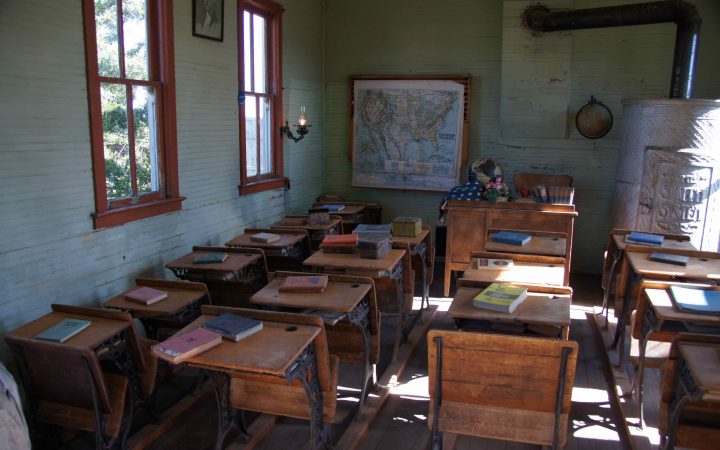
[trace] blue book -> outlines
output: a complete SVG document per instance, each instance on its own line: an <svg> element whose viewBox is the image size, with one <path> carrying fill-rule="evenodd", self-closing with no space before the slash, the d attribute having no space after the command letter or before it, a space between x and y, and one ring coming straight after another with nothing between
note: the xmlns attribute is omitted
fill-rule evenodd
<svg viewBox="0 0 720 450"><path fill-rule="evenodd" d="M691 288L679 286L671 286L670 289L672 297L678 309L691 312L708 313L716 314L720 313L720 291L705 290L698 288Z"/></svg>
<svg viewBox="0 0 720 450"><path fill-rule="evenodd" d="M202 327L219 334L228 339L236 342L258 331L262 330L263 326L262 321L239 315L229 313L225 313L204 323Z"/></svg>
<svg viewBox="0 0 720 450"><path fill-rule="evenodd" d="M72 319L68 318L47 329L34 337L38 339L62 343L86 328L91 324L91 321L78 319Z"/></svg>
<svg viewBox="0 0 720 450"><path fill-rule="evenodd" d="M658 252L653 252L649 255L648 259L652 261L682 266L686 266L689 261L689 257L687 256L675 254Z"/></svg>
<svg viewBox="0 0 720 450"><path fill-rule="evenodd" d="M626 235L626 242L631 243L654 245L661 246L665 237L661 235L633 231Z"/></svg>
<svg viewBox="0 0 720 450"><path fill-rule="evenodd" d="M343 210L345 207L345 205L339 204L324 204L319 207L328 209L329 212L337 212Z"/></svg>
<svg viewBox="0 0 720 450"><path fill-rule="evenodd" d="M392 224L359 224L353 231L354 234L367 234L371 233L384 234L390 235L392 232Z"/></svg>
<svg viewBox="0 0 720 450"><path fill-rule="evenodd" d="M531 239L531 235L525 233L509 231L500 231L492 236L491 240L494 242L521 246L527 244Z"/></svg>

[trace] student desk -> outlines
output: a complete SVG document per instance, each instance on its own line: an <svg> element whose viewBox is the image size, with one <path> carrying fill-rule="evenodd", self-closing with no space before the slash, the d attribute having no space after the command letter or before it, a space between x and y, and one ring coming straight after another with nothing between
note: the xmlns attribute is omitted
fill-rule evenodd
<svg viewBox="0 0 720 450"><path fill-rule="evenodd" d="M240 247L259 248L263 250L267 259L268 271L273 272L279 270L301 270L303 261L310 255L310 238L307 230L295 229L268 229L246 228L242 234L225 243L226 246L233 247ZM272 242L259 242L252 239L252 236L259 233L271 233L280 236L279 240Z"/></svg>
<svg viewBox="0 0 720 450"><path fill-rule="evenodd" d="M382 312L397 313L398 317L392 360L396 360L401 339L405 333L404 322L405 311L407 307L405 281L409 276L410 267L403 261L407 256L406 250L392 249L387 255L379 259L362 258L357 254L326 253L322 251L314 253L303 263L319 272L334 273L349 275L372 277L378 291L385 288L385 295L381 297L382 292L378 292L378 303L381 298L394 301L394 310L380 308ZM393 305L392 301L386 303Z"/></svg>
<svg viewBox="0 0 720 450"><path fill-rule="evenodd" d="M684 281L688 282L713 280L716 284L720 279L720 253L689 250L663 249L663 252L688 256L689 260L686 266L681 266L648 260L650 253L657 251L655 247L628 245L625 249L625 255L619 276L618 286L624 286L622 310L617 319L617 327L610 349L618 348L618 365L622 365L624 360L624 344L618 347L618 343L623 342L625 327L629 322L631 302L639 297L639 283L644 279Z"/></svg>
<svg viewBox="0 0 720 450"><path fill-rule="evenodd" d="M192 252L165 265L169 269L180 279L197 282L201 282L207 285L212 299L212 303L218 305L239 306L246 305L250 295L258 290L267 283L267 266L263 250L254 248L214 247L194 246ZM223 263L205 264L194 264L193 260L197 257L208 253L227 253L227 258Z"/></svg>
<svg viewBox="0 0 720 450"><path fill-rule="evenodd" d="M497 252L512 253L532 255L542 255L564 257L567 251L567 240L564 234L560 233L550 233L542 234L533 232L531 239L526 245L515 245L493 241L493 237L501 230L495 230L489 233L484 250L491 252Z"/></svg>
<svg viewBox="0 0 720 450"><path fill-rule="evenodd" d="M415 238L398 236L392 236L393 247L403 249L409 252L411 260L412 267L415 272L421 274L421 280L423 288L421 302L421 311L429 308L429 289L433 279L434 265L434 250L430 233L430 226L423 223L421 233Z"/></svg>
<svg viewBox="0 0 720 450"><path fill-rule="evenodd" d="M720 315L697 313L678 310L674 305L670 291L666 289L643 288L638 302L635 326L633 332L639 343L638 348L639 352L636 385L638 396L638 402L640 406L640 424L643 424L643 386L646 350L648 341L651 334L653 335L653 340L659 340L671 343L673 337L681 332L692 331L694 326L702 327L702 333L720 334ZM703 288L712 290L711 286ZM680 282L672 284L682 285Z"/></svg>
<svg viewBox="0 0 720 450"><path fill-rule="evenodd" d="M201 304L209 304L209 295L207 287L201 283L155 279L138 278L135 282L137 286L111 298L104 303L104 307L128 312L135 318L139 319L144 327L149 339L158 339L158 328L164 328L179 329L186 325L200 315ZM167 297L151 305L147 305L126 299L125 294L143 286L149 287L167 292Z"/></svg>
<svg viewBox="0 0 720 450"><path fill-rule="evenodd" d="M487 283L473 282L461 279L458 283L458 289L447 313L455 320L457 328L461 330L466 329L471 331L478 328L493 330L500 332L508 331L512 333L525 331L536 332L544 336L553 336L565 340L569 339L570 313L570 307L572 299L572 289L568 287L519 284L515 285L529 288L527 298L511 313L502 313L475 307L473 303L473 297L483 290Z"/></svg>
<svg viewBox="0 0 720 450"><path fill-rule="evenodd" d="M338 211L330 211L330 214L337 215L341 217L343 225L343 233L351 233L354 228L359 224L366 222L365 218L365 205L361 203L339 203L324 202L320 203L316 203L312 208L321 208L326 204L343 204L344 208Z"/></svg>
<svg viewBox="0 0 720 450"><path fill-rule="evenodd" d="M444 295L449 296L452 271L462 271L466 269L473 251L486 251L490 249L488 234L493 230L514 230L533 234L554 233L556 237L565 239L564 252L561 256L565 259L564 285L568 285L572 251L574 221L577 215L574 205L514 202L504 202L492 204L486 201L449 200L446 205L447 219L447 229L444 286ZM514 246L513 252L528 253L524 250L530 243L522 247Z"/></svg>
<svg viewBox="0 0 720 450"><path fill-rule="evenodd" d="M563 258L534 255L527 255L487 252L473 252L471 261L461 278L489 283L498 282L544 284L562 286L564 281L565 262ZM480 258L487 259L509 259L513 261L513 267L509 269L478 268L477 263Z"/></svg>
<svg viewBox="0 0 720 450"><path fill-rule="evenodd" d="M610 296L617 298L616 294L618 289L624 290L625 286L619 286L619 281L623 282L626 280L618 280L618 271L619 265L623 259L627 245L639 245L654 248L658 251L664 251L661 249L674 249L695 250L695 248L690 242L690 236L671 234L662 234L664 237L662 246L647 245L632 243L634 244L625 243L625 237L633 230L621 229L612 229L608 243L604 260L602 276L602 286L604 290L602 309L600 314L605 314L607 328L610 299ZM617 289L613 293L613 283Z"/></svg>
<svg viewBox="0 0 720 450"><path fill-rule="evenodd" d="M361 337L362 355L362 370L360 404L361 409L368 391L369 382L374 385L374 368L379 356L379 330L378 315L373 282L368 278L338 276L330 275L326 289L322 293L300 292L282 292L278 290L287 276L308 275L306 274L279 272L274 280L251 297L250 301L262 308L300 311L304 313L317 314L324 320L328 337L328 344L330 352L338 355L342 359L356 360L354 348L343 340L352 340L353 336L343 332L342 322L353 325Z"/></svg>
<svg viewBox="0 0 720 450"><path fill-rule="evenodd" d="M327 224L319 225L310 225L306 216L287 216L281 221L271 225L271 229L300 229L307 230L310 236L310 244L312 250L319 250L320 246L326 234L342 234L342 219L336 215L330 215L330 220Z"/></svg>
<svg viewBox="0 0 720 450"><path fill-rule="evenodd" d="M356 223L377 224L382 224L382 207L379 203L373 202L350 201L328 195L329 196L319 196L314 206L320 208L328 204L338 204L346 207L351 206L363 206L362 212L362 222L358 222ZM331 214L336 213L331 211ZM343 216L344 221L346 217Z"/></svg>
<svg viewBox="0 0 720 450"><path fill-rule="evenodd" d="M328 439L326 427L323 421L323 395L317 382L318 366L315 342L317 337L323 332L321 327L299 324L289 325L285 323L263 320L263 329L237 342L222 339L221 344L186 360L187 365L204 369L212 381L215 389L218 412L218 431L215 449L220 450L227 433L234 428L238 428L244 433L244 426L233 410L233 404L240 402L231 391L235 379L250 379L264 377L276 378L278 383L300 382L304 386L311 412L310 416L311 428L311 449ZM215 316L203 314L180 332L185 332L200 326ZM267 389L265 396L272 396L272 390Z"/></svg>

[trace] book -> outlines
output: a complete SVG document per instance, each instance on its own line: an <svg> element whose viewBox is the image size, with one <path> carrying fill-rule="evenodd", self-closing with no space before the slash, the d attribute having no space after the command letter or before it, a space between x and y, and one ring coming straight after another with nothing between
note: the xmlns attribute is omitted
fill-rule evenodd
<svg viewBox="0 0 720 450"><path fill-rule="evenodd" d="M337 212L342 211L345 207L345 205L341 204L324 204L320 207L328 209L329 212Z"/></svg>
<svg viewBox="0 0 720 450"><path fill-rule="evenodd" d="M473 268L476 269L504 270L509 270L514 267L514 263L512 259L504 259L482 258L476 258Z"/></svg>
<svg viewBox="0 0 720 450"><path fill-rule="evenodd" d="M124 294L125 299L146 305L151 305L163 299L167 298L167 292L149 287L143 286L135 289Z"/></svg>
<svg viewBox="0 0 720 450"><path fill-rule="evenodd" d="M47 329L34 337L38 339L62 343L64 342L88 327L92 321L68 318L61 321L55 325Z"/></svg>
<svg viewBox="0 0 720 450"><path fill-rule="evenodd" d="M678 309L692 312L720 314L720 291L707 290L700 288L694 288L678 286L670 286L671 295Z"/></svg>
<svg viewBox="0 0 720 450"><path fill-rule="evenodd" d="M689 256L680 255L669 253L656 252L652 252L649 256L649 260L664 263L682 266L686 266L689 260Z"/></svg>
<svg viewBox="0 0 720 450"><path fill-rule="evenodd" d="M392 247L391 234L369 233L359 235L357 247L360 257L372 259L380 259L389 253Z"/></svg>
<svg viewBox="0 0 720 450"><path fill-rule="evenodd" d="M503 230L493 235L491 239L493 242L502 243L520 246L525 245L531 240L531 235L525 233L509 231Z"/></svg>
<svg viewBox="0 0 720 450"><path fill-rule="evenodd" d="M164 341L152 346L152 353L158 357L171 363L176 364L184 361L194 356L220 344L222 340L222 336L218 333L200 327L185 333L173 336Z"/></svg>
<svg viewBox="0 0 720 450"><path fill-rule="evenodd" d="M281 292L308 292L319 293L324 291L328 283L328 275L310 275L308 276L289 276L285 278L282 284L278 289Z"/></svg>
<svg viewBox="0 0 720 450"><path fill-rule="evenodd" d="M280 240L281 236L271 233L262 232L250 236L250 240L257 242L267 243L271 243Z"/></svg>
<svg viewBox="0 0 720 450"><path fill-rule="evenodd" d="M206 329L219 334L223 337L236 342L263 329L263 325L262 321L235 314L228 313L224 313L204 323L202 327Z"/></svg>
<svg viewBox="0 0 720 450"><path fill-rule="evenodd" d="M193 259L192 264L209 264L222 263L227 259L228 255L225 253L208 253L197 256Z"/></svg>
<svg viewBox="0 0 720 450"><path fill-rule="evenodd" d="M353 229L352 233L360 235L361 234L368 234L372 233L379 234L390 235L392 232L392 224L359 224Z"/></svg>
<svg viewBox="0 0 720 450"><path fill-rule="evenodd" d="M352 234L348 234L326 235L321 243L321 247L348 246L356 246L358 241L358 235L353 233Z"/></svg>
<svg viewBox="0 0 720 450"><path fill-rule="evenodd" d="M629 243L632 243L661 246L665 237L661 235L639 232L634 231L627 234L624 240Z"/></svg>
<svg viewBox="0 0 720 450"><path fill-rule="evenodd" d="M422 231L422 222L420 218L414 217L396 217L392 223L392 234L401 237L417 237Z"/></svg>
<svg viewBox="0 0 720 450"><path fill-rule="evenodd" d="M485 309L501 312L512 313L517 307L527 296L527 289L505 284L493 283L473 298L473 302L474 306Z"/></svg>

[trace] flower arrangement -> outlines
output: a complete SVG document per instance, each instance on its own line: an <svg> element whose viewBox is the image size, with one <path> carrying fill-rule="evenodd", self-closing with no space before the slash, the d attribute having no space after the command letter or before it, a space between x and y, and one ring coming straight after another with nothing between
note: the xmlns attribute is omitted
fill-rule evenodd
<svg viewBox="0 0 720 450"><path fill-rule="evenodd" d="M510 196L510 192L509 187L502 182L502 176L492 177L489 182L485 186L483 193L483 198L487 200L491 203L494 203L498 201L507 201Z"/></svg>

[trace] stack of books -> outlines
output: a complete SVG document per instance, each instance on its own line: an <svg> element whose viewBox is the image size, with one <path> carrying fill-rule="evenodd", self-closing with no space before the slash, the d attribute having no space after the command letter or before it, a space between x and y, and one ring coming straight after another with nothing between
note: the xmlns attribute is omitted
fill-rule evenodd
<svg viewBox="0 0 720 450"><path fill-rule="evenodd" d="M378 259L382 258L389 253L392 247L391 234L369 233L359 235L358 246L358 250L361 257L372 259Z"/></svg>
<svg viewBox="0 0 720 450"><path fill-rule="evenodd" d="M510 285L497 283L493 283L473 298L473 303L476 307L504 313L512 313L522 302L527 296L527 289Z"/></svg>
<svg viewBox="0 0 720 450"><path fill-rule="evenodd" d="M353 233L354 234L326 235L320 245L324 253L347 253L351 254L355 252L358 242L358 235Z"/></svg>

